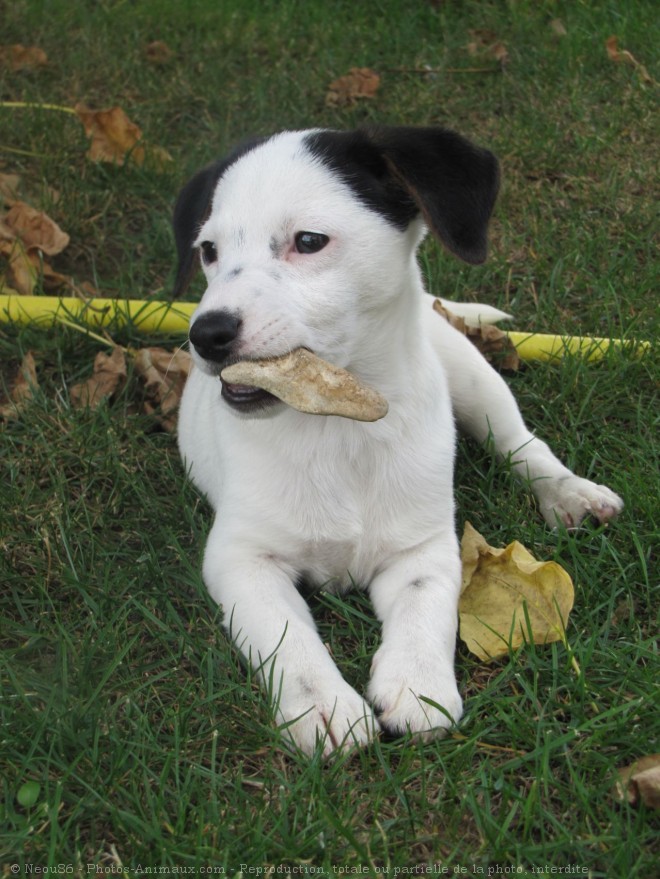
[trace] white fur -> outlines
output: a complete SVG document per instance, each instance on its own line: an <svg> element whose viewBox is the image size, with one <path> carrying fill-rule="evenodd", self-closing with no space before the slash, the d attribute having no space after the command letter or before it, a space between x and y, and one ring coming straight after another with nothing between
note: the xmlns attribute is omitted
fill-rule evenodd
<svg viewBox="0 0 660 879"><path fill-rule="evenodd" d="M507 386L466 339L432 311L414 255L426 228L417 220L403 233L359 202L329 170L306 153L300 133L284 133L242 157L222 176L198 241L214 241L221 258L205 270L208 286L195 317L217 309L242 310L241 357L277 356L301 346L350 371L388 398L389 412L382 421L366 424L340 418L302 414L281 404L251 417L239 414L222 401L217 367L197 358L181 404L179 444L194 481L217 510L204 557L204 578L212 597L222 605L227 628L268 689L288 739L309 754L321 739L324 753L368 741L380 729L376 711L388 729L425 736L444 731L461 716L462 705L453 670L460 574L452 485L455 436L452 406L462 427L483 441L491 434L498 455L514 457L516 469L531 482L547 521L576 524L588 510L604 521L619 510L622 502L607 489L574 476L527 430ZM300 576L327 589L346 589L354 582L368 589L382 628L382 643L375 655L366 699L346 684L319 636L307 605L294 585ZM329 245L316 254L297 254L292 237L302 229L330 235ZM479 305L471 320L499 319L503 314ZM464 307L449 302L451 310L466 314Z"/></svg>

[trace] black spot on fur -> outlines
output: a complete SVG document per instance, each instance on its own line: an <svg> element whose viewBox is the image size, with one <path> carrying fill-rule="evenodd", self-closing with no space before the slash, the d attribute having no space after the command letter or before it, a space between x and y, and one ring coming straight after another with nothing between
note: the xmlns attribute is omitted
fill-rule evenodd
<svg viewBox="0 0 660 879"><path fill-rule="evenodd" d="M484 262L487 249L486 230L499 188L499 173L497 161L492 153L476 146L454 132L439 128L379 127L351 132L323 131L310 134L305 141L311 153L336 173L353 191L360 200L398 228L405 229L413 218L421 214L432 232L458 257L470 263Z"/></svg>
<svg viewBox="0 0 660 879"><path fill-rule="evenodd" d="M310 152L335 173L355 194L366 206L380 214L396 227L403 231L419 212L413 200L393 178L382 152L362 130L344 132L340 131L324 130L309 135L305 140Z"/></svg>
<svg viewBox="0 0 660 879"><path fill-rule="evenodd" d="M269 241L269 248L271 253L273 257L278 258L281 256L283 249L282 243L277 240L275 236L272 236Z"/></svg>
<svg viewBox="0 0 660 879"><path fill-rule="evenodd" d="M199 266L199 256L193 245L203 224L209 216L214 193L220 179L229 167L248 152L265 142L264 138L247 141L234 150L227 158L212 163L193 176L183 188L178 196L173 215L173 225L178 257L178 265L173 294L175 298L180 297L185 291Z"/></svg>
<svg viewBox="0 0 660 879"><path fill-rule="evenodd" d="M410 583L410 585L413 589L417 589L424 588L428 582L428 578L417 578Z"/></svg>

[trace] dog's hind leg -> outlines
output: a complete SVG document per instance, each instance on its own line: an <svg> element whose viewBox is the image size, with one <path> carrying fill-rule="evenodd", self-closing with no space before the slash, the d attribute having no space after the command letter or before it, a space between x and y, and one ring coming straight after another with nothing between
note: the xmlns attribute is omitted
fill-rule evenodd
<svg viewBox="0 0 660 879"><path fill-rule="evenodd" d="M286 740L310 756L321 742L323 755L368 743L380 727L371 709L357 692L345 682L320 638L307 605L295 586L295 572L289 570L284 562L267 553L261 553L235 537L228 539L217 519L209 536L204 562L204 578L210 594L223 608L225 626L240 651L256 672L274 704L276 717Z"/></svg>
<svg viewBox="0 0 660 879"><path fill-rule="evenodd" d="M590 515L602 523L614 518L623 508L623 501L608 488L575 475L557 459L545 442L534 436L526 426L514 397L503 379L487 362L467 338L432 311L432 301L429 296L429 309L425 324L430 340L442 363L447 375L453 408L460 428L481 443L491 440L498 458L509 460L514 471L531 486L546 522L554 527L560 522L568 528L578 526L581 520Z"/></svg>

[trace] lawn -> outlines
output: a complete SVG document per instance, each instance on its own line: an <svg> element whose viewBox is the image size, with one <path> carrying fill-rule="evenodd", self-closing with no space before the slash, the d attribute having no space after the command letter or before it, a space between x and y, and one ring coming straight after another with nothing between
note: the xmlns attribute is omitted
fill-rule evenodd
<svg viewBox="0 0 660 879"><path fill-rule="evenodd" d="M205 592L199 569L211 511L186 480L173 437L143 407L145 388L130 365L125 387L97 409L74 408L70 388L88 376L102 343L69 326L50 330L0 325L1 392L8 393L24 354L33 351L40 386L18 416L0 425L0 780L0 863L3 877L51 870L65 874L179 872L310 874L563 875L651 877L660 857L658 811L616 799L615 770L660 750L657 576L652 555L658 539L658 352L636 359L629 347L591 365L577 358L526 367L508 378L527 419L580 474L608 483L627 504L616 524L569 533L548 530L526 493L478 447L462 442L457 463L458 528L469 519L494 546L520 540L540 558L558 560L573 576L577 598L564 645L528 646L486 665L458 646L457 669L467 711L458 731L432 744L387 740L327 764L287 754L261 694L221 630L219 612ZM350 127L371 121L452 126L498 154L504 172L487 264L464 267L429 241L420 255L431 293L449 298L485 301L515 314L515 329L654 340L658 327L657 196L657 10L650 0L427 2L211 2L18 0L0 4L1 45L39 46L48 63L15 70L0 49L0 174L20 175L20 198L50 215L71 237L67 248L49 260L57 271L110 297L167 299L174 278L170 215L177 191L192 172L244 138L288 127ZM363 689L379 632L365 596L321 596L312 601L322 634L350 684ZM81 103L98 110L118 105L172 160L161 166L96 163L86 158L88 143L76 116L58 109ZM382 77L375 96L347 106L326 104L327 85L353 67L370 67ZM109 333L125 346L182 344L183 338L144 338L128 328ZM618 37L618 62L605 49L609 37ZM158 40L168 51L147 51Z"/></svg>

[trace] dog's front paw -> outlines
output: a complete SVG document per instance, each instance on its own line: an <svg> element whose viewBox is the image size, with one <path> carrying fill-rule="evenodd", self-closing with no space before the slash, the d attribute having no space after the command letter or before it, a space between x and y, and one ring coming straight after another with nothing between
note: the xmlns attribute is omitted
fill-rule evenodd
<svg viewBox="0 0 660 879"><path fill-rule="evenodd" d="M534 486L542 514L549 525L556 528L559 522L568 528L577 528L584 518L591 516L603 525L615 518L621 511L624 505L621 498L605 486L596 484L586 479L571 474L560 478L539 480Z"/></svg>
<svg viewBox="0 0 660 879"><path fill-rule="evenodd" d="M399 735L408 732L424 740L444 735L462 716L462 701L458 691L453 668L441 659L404 652L383 645L374 656L368 693L368 697L376 710L382 727L391 733Z"/></svg>
<svg viewBox="0 0 660 879"><path fill-rule="evenodd" d="M337 751L345 751L366 745L378 734L380 727L371 707L347 684L341 679L339 687L335 681L328 686L301 679L296 687L281 696L278 708L278 718L281 730L290 743L307 755L312 755L321 742L323 757L327 758Z"/></svg>

